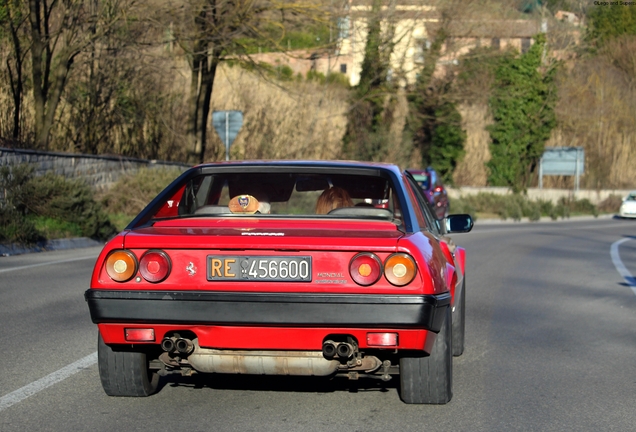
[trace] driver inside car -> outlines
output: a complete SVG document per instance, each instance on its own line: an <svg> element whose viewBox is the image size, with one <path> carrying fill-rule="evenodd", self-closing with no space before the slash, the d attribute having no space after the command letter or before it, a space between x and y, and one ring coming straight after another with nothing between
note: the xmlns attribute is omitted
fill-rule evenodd
<svg viewBox="0 0 636 432"><path fill-rule="evenodd" d="M353 207L354 203L346 190L336 186L330 188L325 190L320 196L317 201L315 213L318 214L327 214L334 209L344 207Z"/></svg>

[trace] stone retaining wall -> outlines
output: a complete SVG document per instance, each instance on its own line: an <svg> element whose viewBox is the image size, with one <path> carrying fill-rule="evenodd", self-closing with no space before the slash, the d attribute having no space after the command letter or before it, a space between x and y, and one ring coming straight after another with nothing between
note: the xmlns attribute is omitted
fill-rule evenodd
<svg viewBox="0 0 636 432"><path fill-rule="evenodd" d="M98 190L103 190L107 189L118 180L120 176L137 172L141 168L176 168L183 171L190 166L182 163L131 158L116 156L103 156L36 151L32 150L0 148L0 166L21 164L26 163L35 165L35 175L41 175L49 171L52 171L71 179L82 178L91 186Z"/></svg>

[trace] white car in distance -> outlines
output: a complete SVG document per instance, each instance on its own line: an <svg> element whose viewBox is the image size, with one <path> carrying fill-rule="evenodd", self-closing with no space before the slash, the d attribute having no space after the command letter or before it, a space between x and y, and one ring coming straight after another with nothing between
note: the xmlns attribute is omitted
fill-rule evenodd
<svg viewBox="0 0 636 432"><path fill-rule="evenodd" d="M620 218L636 218L636 191L631 191L627 196L623 198L623 201L620 207L619 214Z"/></svg>

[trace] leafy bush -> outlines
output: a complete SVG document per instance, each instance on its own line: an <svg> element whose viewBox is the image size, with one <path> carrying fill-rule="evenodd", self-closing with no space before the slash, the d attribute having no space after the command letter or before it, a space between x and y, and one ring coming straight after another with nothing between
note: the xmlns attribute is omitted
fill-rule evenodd
<svg viewBox="0 0 636 432"><path fill-rule="evenodd" d="M280 65L275 68L275 72L278 79L282 81L292 81L294 77L294 75L293 71L290 66L286 65Z"/></svg>
<svg viewBox="0 0 636 432"><path fill-rule="evenodd" d="M330 84L333 84L341 86L345 88L349 88L350 87L350 83L349 78L345 74L338 72L330 72L326 77L326 82Z"/></svg>
<svg viewBox="0 0 636 432"><path fill-rule="evenodd" d="M0 207L0 217L2 224L0 231L0 240L11 242L31 244L45 239L49 235L63 237L80 235L100 240L105 240L116 232L102 206L94 200L91 188L81 180L69 180L49 172L42 176L33 176L34 167L26 164L0 168L0 186L4 191L4 200Z"/></svg>
<svg viewBox="0 0 636 432"><path fill-rule="evenodd" d="M79 237L83 236L82 228L76 223L43 216L38 216L36 217L30 217L29 220L33 222L38 232L42 234L44 238L53 239Z"/></svg>
<svg viewBox="0 0 636 432"><path fill-rule="evenodd" d="M31 177L34 169L28 165L20 165L13 168L6 166L0 168L0 242L6 242L28 244L33 244L45 239L37 229L33 221L26 218L25 214L27 210L22 201L21 197L25 195L24 189L25 185Z"/></svg>
<svg viewBox="0 0 636 432"><path fill-rule="evenodd" d="M320 72L313 70L309 70L306 74L306 80L309 81L316 81L322 84L324 84L324 83L326 79L325 75L321 72Z"/></svg>
<svg viewBox="0 0 636 432"><path fill-rule="evenodd" d="M543 217L549 217L554 220L561 218L567 218L574 214L590 214L598 217L599 209L587 199L561 198L556 204L546 200L529 200L521 194L501 195L490 193L481 193L451 200L452 213L469 213L476 219L478 214L490 216L497 216L504 220L509 219L518 221L523 218L527 218L532 221L536 221Z"/></svg>
<svg viewBox="0 0 636 432"><path fill-rule="evenodd" d="M610 195L609 197L599 203L597 207L600 212L609 213L618 213L619 210L622 203L622 197L618 195Z"/></svg>
<svg viewBox="0 0 636 432"><path fill-rule="evenodd" d="M140 169L137 173L128 175L122 176L110 190L101 197L101 202L109 213L114 214L121 214L133 217L143 210L150 201L179 175L182 173L178 168L156 168L154 169Z"/></svg>
<svg viewBox="0 0 636 432"><path fill-rule="evenodd" d="M0 242L27 244L34 244L44 240L43 236L37 229L33 221L24 218L13 208L8 208L3 205L0 209Z"/></svg>
<svg viewBox="0 0 636 432"><path fill-rule="evenodd" d="M569 214L591 214L597 217L599 213L598 208L587 199L579 199L567 198L563 197L558 201L557 207L562 206L567 209Z"/></svg>
<svg viewBox="0 0 636 432"><path fill-rule="evenodd" d="M596 7L591 7L587 15L589 25L588 25L586 37L589 41L601 44L611 39L624 35L636 35L636 10L632 7L606 7L598 4Z"/></svg>
<svg viewBox="0 0 636 432"><path fill-rule="evenodd" d="M471 200L467 199L468 197L464 198L456 198L451 200L451 214L470 214L475 219L477 219L477 208L473 204Z"/></svg>

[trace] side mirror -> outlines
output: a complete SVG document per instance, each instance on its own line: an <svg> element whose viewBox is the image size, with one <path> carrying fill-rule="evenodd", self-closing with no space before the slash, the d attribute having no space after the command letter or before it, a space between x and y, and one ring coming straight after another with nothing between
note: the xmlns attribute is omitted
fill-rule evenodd
<svg viewBox="0 0 636 432"><path fill-rule="evenodd" d="M457 214L448 216L444 219L446 227L446 233L450 234L455 233L464 233L469 232L473 229L474 223L472 217L468 214Z"/></svg>

